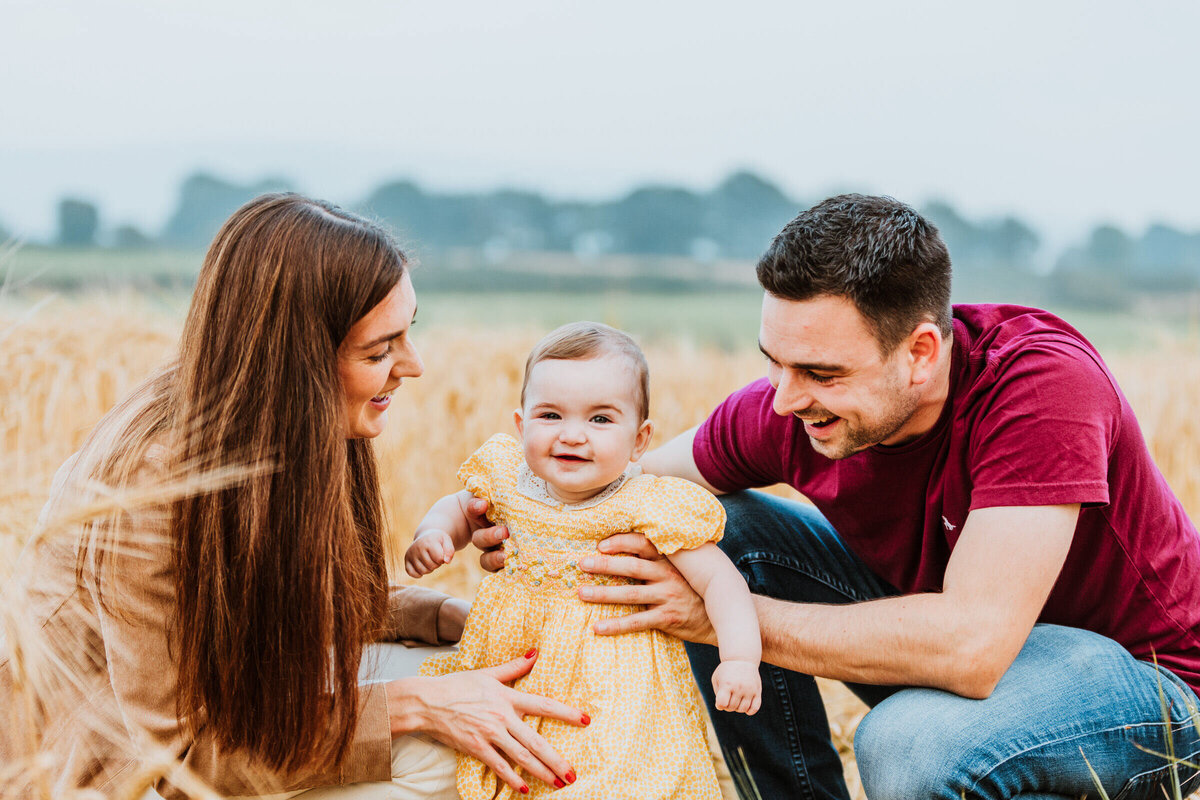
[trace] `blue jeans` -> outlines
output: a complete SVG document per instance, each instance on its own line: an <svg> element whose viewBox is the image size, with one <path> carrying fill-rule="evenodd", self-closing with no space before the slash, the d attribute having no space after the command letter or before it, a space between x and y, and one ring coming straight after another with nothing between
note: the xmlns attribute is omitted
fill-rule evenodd
<svg viewBox="0 0 1200 800"><path fill-rule="evenodd" d="M884 686L847 685L872 708L857 729L855 751L864 789L871 800L908 800L972 798L1042 800L1098 796L1087 766L1089 761L1112 800L1162 798L1162 785L1170 791L1172 766L1161 757L1138 748L1164 753L1168 750L1160 690L1170 707L1175 754L1196 762L1200 741L1190 710L1198 704L1195 694L1171 671L1135 659L1115 641L1082 629L1039 624L989 698L973 701L942 690ZM762 798L849 799L840 761L832 744L824 708L812 677L763 663L763 707L754 717L715 710L711 676L719 660L714 647L688 644L689 657L731 770L744 787L752 780ZM752 491L721 498L729 518L721 546L745 577L752 592L793 602L848 603L897 594L845 547L829 523L813 507ZM1192 769L1178 767L1180 781L1192 777ZM1195 787L1185 781L1183 796Z"/></svg>

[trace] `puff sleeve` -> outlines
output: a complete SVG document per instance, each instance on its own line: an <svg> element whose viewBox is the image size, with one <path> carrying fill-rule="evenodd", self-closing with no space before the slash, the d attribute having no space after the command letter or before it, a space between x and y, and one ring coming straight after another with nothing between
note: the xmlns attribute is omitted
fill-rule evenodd
<svg viewBox="0 0 1200 800"><path fill-rule="evenodd" d="M694 549L707 542L717 542L722 538L725 520L724 509L715 497L697 484L680 478L643 476L645 483L641 488L641 502L633 527L634 531L644 534L662 554L669 555L681 549Z"/></svg>
<svg viewBox="0 0 1200 800"><path fill-rule="evenodd" d="M498 487L497 478L509 472L515 473L515 465L522 457L519 444L510 434L495 434L474 452L460 467L456 476L473 495L489 501L490 506L496 503L495 491Z"/></svg>

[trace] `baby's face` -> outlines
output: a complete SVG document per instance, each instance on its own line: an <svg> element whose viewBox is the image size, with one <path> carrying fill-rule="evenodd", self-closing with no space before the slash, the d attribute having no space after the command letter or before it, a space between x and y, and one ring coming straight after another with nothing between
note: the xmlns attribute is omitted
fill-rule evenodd
<svg viewBox="0 0 1200 800"><path fill-rule="evenodd" d="M537 363L531 371L525 394L525 406L515 414L517 428L522 440L525 458L533 473L545 480L554 496L563 502L576 503L592 497L622 474L631 461L641 456L649 442L653 426L640 420L637 401L636 373L628 360L620 356L605 355L589 360L547 360Z"/></svg>

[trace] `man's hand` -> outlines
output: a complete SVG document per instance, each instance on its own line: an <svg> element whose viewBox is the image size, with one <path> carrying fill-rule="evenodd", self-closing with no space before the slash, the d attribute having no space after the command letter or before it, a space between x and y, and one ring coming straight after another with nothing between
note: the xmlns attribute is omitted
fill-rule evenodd
<svg viewBox="0 0 1200 800"><path fill-rule="evenodd" d="M473 498L467 505L468 520L472 531L472 543L482 552L479 564L486 572L495 572L503 567L505 555L501 547L503 541L509 537L509 532L506 526L492 526L486 515L489 506L487 500L480 498Z"/></svg>
<svg viewBox="0 0 1200 800"><path fill-rule="evenodd" d="M705 612L703 600L678 571L642 534L616 534L598 544L599 555L582 557L578 565L587 572L630 578L642 582L634 585L607 586L585 585L578 589L580 599L590 602L648 606L643 610L629 615L598 621L593 631L604 636L635 631L657 629L688 641L716 645L716 637Z"/></svg>

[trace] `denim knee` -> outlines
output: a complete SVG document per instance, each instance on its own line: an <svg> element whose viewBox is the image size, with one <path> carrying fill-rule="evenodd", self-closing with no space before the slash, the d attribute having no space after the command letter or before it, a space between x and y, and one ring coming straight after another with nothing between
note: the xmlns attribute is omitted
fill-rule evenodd
<svg viewBox="0 0 1200 800"><path fill-rule="evenodd" d="M918 798L958 800L968 780L957 762L973 744L971 731L962 731L950 720L931 720L927 694L935 690L907 689L893 695L870 711L859 724L854 740L854 750L864 790L872 800L911 800Z"/></svg>

